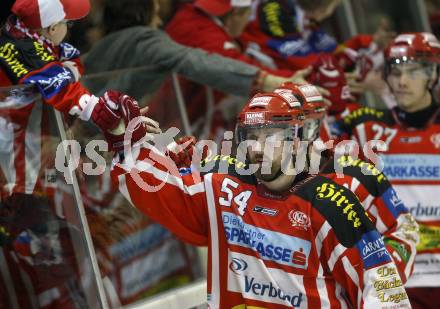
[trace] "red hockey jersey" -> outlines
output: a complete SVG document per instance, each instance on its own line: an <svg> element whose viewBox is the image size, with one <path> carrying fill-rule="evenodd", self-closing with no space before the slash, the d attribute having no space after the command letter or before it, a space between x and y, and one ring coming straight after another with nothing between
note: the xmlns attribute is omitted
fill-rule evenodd
<svg viewBox="0 0 440 309"><path fill-rule="evenodd" d="M252 175L240 175L237 171L247 169L246 165L229 156L214 156L204 161L206 167L215 162L214 172L199 173L195 172L181 177L172 162L145 143L132 165L127 162L115 163L111 177L118 183L120 190L131 203L153 219L158 221L184 240L193 244L208 246L208 304L210 308L243 308L247 306L266 308L344 308L351 305L356 307L409 308L408 300L396 267L389 255L382 239L354 194L329 178L322 176L303 176L290 191L283 194L267 191ZM223 166L225 173L219 173Z"/></svg>
<svg viewBox="0 0 440 309"><path fill-rule="evenodd" d="M331 157L323 165L321 173L335 182L348 188L355 193L364 208L367 212L369 217L375 224L376 228L384 237L385 244L399 271L400 276L403 282L406 282L412 273L416 254L416 246L419 240L418 231L418 226L414 219L384 174L379 171L373 164L347 156Z"/></svg>
<svg viewBox="0 0 440 309"><path fill-rule="evenodd" d="M440 144L440 109L435 104L427 109L412 115L403 112L397 109L393 110L377 110L369 108L361 108L349 114L341 125L342 131L349 132L362 146L372 140L382 140L386 146L386 150L380 153L382 164L383 172L393 185L400 197L418 222L420 227L420 242L417 249L414 272L408 281L407 287L439 286L440 278L440 202L437 197L440 189L440 158L439 154Z"/></svg>

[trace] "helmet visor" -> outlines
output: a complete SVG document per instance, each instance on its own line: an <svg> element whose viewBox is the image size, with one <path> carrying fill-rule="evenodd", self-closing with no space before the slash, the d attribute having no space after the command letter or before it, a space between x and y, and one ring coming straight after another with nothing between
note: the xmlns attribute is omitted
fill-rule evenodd
<svg viewBox="0 0 440 309"><path fill-rule="evenodd" d="M404 75L413 80L428 79L432 76L436 69L436 64L428 63L420 61L409 61L403 62L396 59L390 64L388 78L400 78Z"/></svg>
<svg viewBox="0 0 440 309"><path fill-rule="evenodd" d="M292 141L299 137L302 137L303 133L303 127L298 124L293 126L289 124L257 124L255 125L237 125L236 130L236 135L238 144L244 141L249 140L256 140L268 138L272 138L281 141ZM279 129L277 130L268 130L270 129Z"/></svg>
<svg viewBox="0 0 440 309"><path fill-rule="evenodd" d="M304 123L304 126L302 132L302 141L312 142L318 139L320 135L320 131L322 120L323 119L306 119Z"/></svg>

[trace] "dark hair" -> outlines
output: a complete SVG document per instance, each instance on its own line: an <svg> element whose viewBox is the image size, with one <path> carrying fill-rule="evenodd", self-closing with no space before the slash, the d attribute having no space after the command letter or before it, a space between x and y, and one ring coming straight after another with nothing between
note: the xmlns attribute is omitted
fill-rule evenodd
<svg viewBox="0 0 440 309"><path fill-rule="evenodd" d="M107 34L113 32L126 28L136 26L146 26L151 22L154 12L154 0L107 0L104 7L103 20L104 26L104 30Z"/></svg>
<svg viewBox="0 0 440 309"><path fill-rule="evenodd" d="M1 0L0 5L0 27L5 23L9 15L12 14L11 11L12 5L14 4L15 0Z"/></svg>

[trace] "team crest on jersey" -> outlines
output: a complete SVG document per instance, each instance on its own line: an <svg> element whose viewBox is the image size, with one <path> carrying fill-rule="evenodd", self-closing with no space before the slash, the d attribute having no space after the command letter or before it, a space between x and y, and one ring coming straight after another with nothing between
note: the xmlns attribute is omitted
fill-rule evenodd
<svg viewBox="0 0 440 309"><path fill-rule="evenodd" d="M434 145L436 149L439 149L440 147L440 133L436 133L438 134L433 134L430 139L431 141Z"/></svg>
<svg viewBox="0 0 440 309"><path fill-rule="evenodd" d="M300 211L291 210L288 215L288 217L293 227L307 231L310 227L311 224L310 219L306 214Z"/></svg>

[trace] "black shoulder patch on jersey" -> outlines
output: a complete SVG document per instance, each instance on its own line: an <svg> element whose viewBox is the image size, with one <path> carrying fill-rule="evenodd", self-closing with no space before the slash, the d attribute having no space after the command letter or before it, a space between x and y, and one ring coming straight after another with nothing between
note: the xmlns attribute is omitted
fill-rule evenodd
<svg viewBox="0 0 440 309"><path fill-rule="evenodd" d="M394 119L391 114L390 110L380 110L368 107L361 107L353 111L343 118L343 126L346 128L351 129L350 131L355 127L360 124L369 121L377 121L386 123L387 125L391 125L395 123Z"/></svg>
<svg viewBox="0 0 440 309"><path fill-rule="evenodd" d="M200 169L201 175L205 175L209 173L227 174L235 177L246 183L251 184L256 184L256 179L248 170L249 168L247 163L239 161L232 155L213 155L208 157L201 161L199 169Z"/></svg>
<svg viewBox="0 0 440 309"><path fill-rule="evenodd" d="M330 179L319 175L312 179L302 188L296 192L298 195L311 203L313 208L317 209L322 216L326 219L334 231L339 242L344 246L348 248L352 247L361 239L363 234L375 229L374 225L367 216L365 211L355 194L348 189L334 182Z"/></svg>
<svg viewBox="0 0 440 309"><path fill-rule="evenodd" d="M14 84L19 83L19 80L34 70L41 68L48 63L56 60L55 56L40 43L29 38L17 40L15 40L3 34L0 38L0 64Z"/></svg>
<svg viewBox="0 0 440 309"><path fill-rule="evenodd" d="M382 195L391 185L386 176L373 164L360 159L356 159L350 156L345 155L343 156L330 158L330 162L322 170L323 174L333 174L342 173L357 179L366 189L371 195L377 197Z"/></svg>

